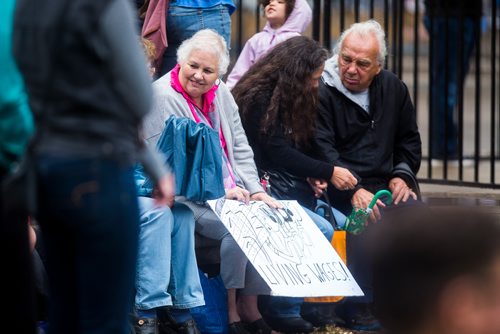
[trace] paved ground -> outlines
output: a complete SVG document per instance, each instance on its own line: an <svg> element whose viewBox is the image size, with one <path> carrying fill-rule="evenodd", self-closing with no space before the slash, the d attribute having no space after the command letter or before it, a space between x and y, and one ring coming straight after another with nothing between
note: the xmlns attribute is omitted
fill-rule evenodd
<svg viewBox="0 0 500 334"><path fill-rule="evenodd" d="M356 333L340 327L330 326L325 327L327 328L316 329L314 333L320 333L339 334L352 334Z"/></svg>
<svg viewBox="0 0 500 334"><path fill-rule="evenodd" d="M448 199L452 202L454 201L459 202L467 202L473 204L474 201L479 205L485 205L487 206L498 205L500 201L500 189L473 187L458 186L434 184L424 183L420 183L421 191L425 200Z"/></svg>
<svg viewBox="0 0 500 334"><path fill-rule="evenodd" d="M314 333L323 334L327 334L325 333L332 334L377 334L378 332L357 331L353 331L348 329L336 326L327 326L324 328L319 328L314 331Z"/></svg>

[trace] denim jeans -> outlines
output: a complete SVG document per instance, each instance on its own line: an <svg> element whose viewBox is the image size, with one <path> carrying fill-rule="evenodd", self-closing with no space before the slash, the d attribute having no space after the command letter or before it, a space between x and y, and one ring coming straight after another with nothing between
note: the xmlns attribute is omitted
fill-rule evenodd
<svg viewBox="0 0 500 334"><path fill-rule="evenodd" d="M443 159L445 154L450 158L457 158L458 132L456 121L454 115L458 100L458 91L463 84L469 67L469 62L475 43L475 34L477 21L467 17L463 18L463 24L461 28L459 19L455 17L431 17L425 16L424 21L425 26L429 33L432 46L432 94L431 98L432 128L432 158ZM461 74L459 71L460 53L459 49L460 41L462 41L462 55ZM432 21L432 32L431 29L431 19Z"/></svg>
<svg viewBox="0 0 500 334"><path fill-rule="evenodd" d="M209 8L191 8L178 6L171 2L167 14L167 32L168 46L163 56L162 67L160 73L161 76L170 71L177 63L177 49L183 41L193 36L197 31L208 28L212 29L219 33L226 41L228 49L230 48L231 21L228 7L224 5L219 5Z"/></svg>
<svg viewBox="0 0 500 334"><path fill-rule="evenodd" d="M104 158L87 158L41 155L36 159L39 178L39 209L38 220L42 229L46 251L50 291L50 301L49 320L51 333L129 333L129 313L132 308L134 287L138 232L138 212L136 191L131 165Z"/></svg>
<svg viewBox="0 0 500 334"><path fill-rule="evenodd" d="M324 218L319 215L311 210L303 206L302 207L309 216L314 223L320 230L325 237L329 242L332 240L334 231L332 226L331 223Z"/></svg>
<svg viewBox="0 0 500 334"><path fill-rule="evenodd" d="M269 299L266 310L265 312L267 316L276 317L286 318L291 317L300 317L301 306L303 302L303 298L295 297L291 297L271 296ZM303 206L302 207L320 230L328 241L332 240L334 231L332 225L325 219L314 212Z"/></svg>
<svg viewBox="0 0 500 334"><path fill-rule="evenodd" d="M197 267L194 245L194 236L195 222L191 210L183 204L176 203L172 209L165 206L157 207L152 198L144 197L139 197L140 222L139 243L139 250L137 266L136 291L135 303L137 308L146 310L163 306L173 305L177 308L184 309L204 305L204 300Z"/></svg>

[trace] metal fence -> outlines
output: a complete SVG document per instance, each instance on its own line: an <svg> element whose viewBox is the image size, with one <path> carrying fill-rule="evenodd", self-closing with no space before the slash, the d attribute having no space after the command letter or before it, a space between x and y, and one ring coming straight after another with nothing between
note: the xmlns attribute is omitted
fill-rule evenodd
<svg viewBox="0 0 500 334"><path fill-rule="evenodd" d="M423 159L419 179L427 182L491 187L500 189L500 120L499 109L500 83L499 37L500 33L499 0L484 0L481 19L473 21L473 50L467 68L458 65L465 61L466 35L463 25L466 15L459 15L457 19L459 26L458 34L454 36L446 18L444 38L440 43L434 43L437 37L430 33L443 28L433 19L427 21L427 30L424 24L426 14L423 0L308 0L313 12L312 24L304 34L321 42L326 48L331 49L341 32L353 23L373 18L381 24L386 32L389 53L385 66L401 78L410 90L417 113L418 123L423 143ZM236 0L237 9L232 18L232 59L236 58L247 40L255 33L261 30L265 22L259 7L258 0ZM435 133L440 131L446 137L456 131L456 153L450 153L446 151L437 157L436 151L445 147L444 139L441 143ZM465 76L464 82L456 84L455 91L448 89L439 90L439 81L444 77L444 85L450 84L450 74L455 70L458 77ZM455 106L446 108L447 101L453 98L456 90ZM445 53L441 60L436 60L439 51ZM442 106L434 101L440 97L443 102ZM450 65L454 57L457 66ZM446 117L451 117L454 121L446 122ZM440 69L438 61L445 60ZM451 13L454 8L447 8Z"/></svg>

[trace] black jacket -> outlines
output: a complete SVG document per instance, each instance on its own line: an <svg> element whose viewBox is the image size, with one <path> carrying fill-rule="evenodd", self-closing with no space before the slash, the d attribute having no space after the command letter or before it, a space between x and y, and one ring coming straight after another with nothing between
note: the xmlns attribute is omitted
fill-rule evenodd
<svg viewBox="0 0 500 334"><path fill-rule="evenodd" d="M286 131L283 126L277 126L269 131L268 135L261 134L261 121L267 109L271 96L261 98L250 106L251 114L241 118L250 145L254 152L254 158L261 177L266 171L270 176L271 189L273 196L283 200L296 200L301 204L313 210L316 202L312 189L306 181L307 177L319 178L329 180L333 173L334 165L314 158L314 146L305 147L299 147L286 135Z"/></svg>
<svg viewBox="0 0 500 334"><path fill-rule="evenodd" d="M388 182L393 176L394 167L400 163L407 164L410 170L416 175L420 167L421 155L421 141L416 122L416 114L406 85L390 71L382 70L373 80L369 89L370 113L368 113L359 106L336 89L322 82L320 86L320 102L316 138L323 159L334 164L348 168L360 181L355 191L360 187L367 187L373 191L368 185L376 183L380 185Z"/></svg>
<svg viewBox="0 0 500 334"><path fill-rule="evenodd" d="M18 0L17 4L13 40L13 50L20 69L24 77L29 95L30 106L36 118L36 124L40 132L36 147L37 151L77 156L113 156L127 161L132 160L139 146L138 128L143 117L149 110L151 103L151 82L146 69L144 54L139 45L130 3L125 0L43 0Z"/></svg>

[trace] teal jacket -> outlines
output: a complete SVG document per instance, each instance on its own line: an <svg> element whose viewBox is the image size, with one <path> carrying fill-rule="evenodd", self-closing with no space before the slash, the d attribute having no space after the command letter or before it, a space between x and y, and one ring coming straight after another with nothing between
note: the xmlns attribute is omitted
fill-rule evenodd
<svg viewBox="0 0 500 334"><path fill-rule="evenodd" d="M218 134L204 123L196 123L192 119L171 115L167 120L156 146L157 151L161 153L164 159L164 165L171 167L175 176L176 186L176 195L185 197L189 200L198 202L203 201L217 199L225 195L222 167L222 151ZM143 166L138 166L135 171L135 178L139 196L152 197L154 182L144 174Z"/></svg>
<svg viewBox="0 0 500 334"><path fill-rule="evenodd" d="M0 3L0 170L10 170L13 164L24 152L28 141L33 132L34 127L32 115L28 105L28 100L24 88L24 84L12 54L12 36L13 18L15 6L15 0L2 0Z"/></svg>

